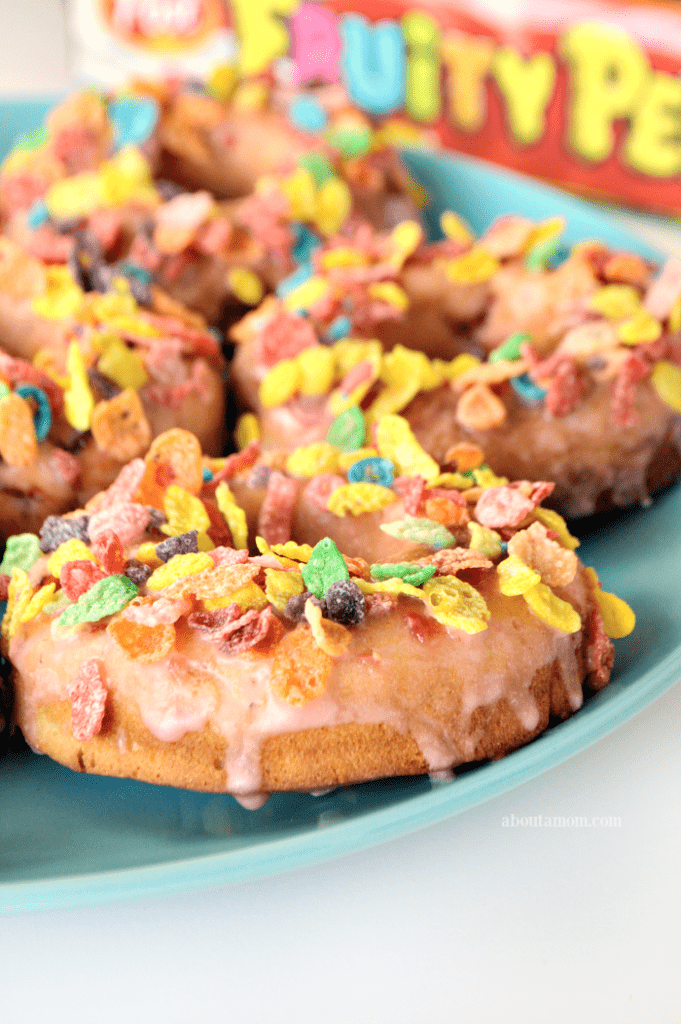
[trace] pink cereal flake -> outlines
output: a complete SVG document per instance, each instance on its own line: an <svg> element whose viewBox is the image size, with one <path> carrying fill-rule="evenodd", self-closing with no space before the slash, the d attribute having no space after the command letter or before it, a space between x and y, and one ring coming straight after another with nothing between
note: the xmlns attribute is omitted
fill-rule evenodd
<svg viewBox="0 0 681 1024"><path fill-rule="evenodd" d="M213 560L216 567L228 566L247 563L249 559L247 550L237 550L224 546L220 546L208 553Z"/></svg>
<svg viewBox="0 0 681 1024"><path fill-rule="evenodd" d="M559 366L551 380L545 399L545 407L552 416L559 417L565 417L574 410L585 394L587 385L576 364L573 360L564 360Z"/></svg>
<svg viewBox="0 0 681 1024"><path fill-rule="evenodd" d="M226 250L230 242L234 229L232 224L226 217L218 217L200 228L194 241L194 247L200 252L206 255L215 255L220 252Z"/></svg>
<svg viewBox="0 0 681 1024"><path fill-rule="evenodd" d="M136 458L126 465L120 472L108 489L95 496L86 506L88 511L94 511L110 509L121 503L131 502L138 490L146 470L144 459Z"/></svg>
<svg viewBox="0 0 681 1024"><path fill-rule="evenodd" d="M535 507L535 503L524 495L519 489L506 485L484 490L475 507L475 519L482 525L492 529L509 526L513 527L518 525Z"/></svg>
<svg viewBox="0 0 681 1024"><path fill-rule="evenodd" d="M637 384L650 373L650 364L637 353L632 353L623 364L615 382L612 404L612 417L615 427L622 429L635 425L638 421L638 416L635 409L634 399Z"/></svg>
<svg viewBox="0 0 681 1024"><path fill-rule="evenodd" d="M672 257L666 263L660 276L650 286L645 296L643 304L648 311L659 321L665 320L681 295L681 260Z"/></svg>
<svg viewBox="0 0 681 1024"><path fill-rule="evenodd" d="M426 494L426 483L425 478L418 476L401 476L394 479L392 488L402 495L404 503L404 510L407 515L417 516L421 513ZM450 499L451 495L448 491L445 496Z"/></svg>
<svg viewBox="0 0 681 1024"><path fill-rule="evenodd" d="M108 691L103 678L100 663L93 659L82 663L74 679L67 687L67 693L72 703L71 716L72 736L79 741L87 741L99 733L103 719Z"/></svg>
<svg viewBox="0 0 681 1024"><path fill-rule="evenodd" d="M260 511L258 522L258 532L270 545L274 544L285 543L291 539L292 521L293 513L297 495L297 486L296 481L275 470L270 476L264 501Z"/></svg>
<svg viewBox="0 0 681 1024"><path fill-rule="evenodd" d="M221 651L226 654L238 654L250 649L265 639L274 619L273 609L269 606L260 613L252 609L230 624L229 630L222 640L220 646Z"/></svg>
<svg viewBox="0 0 681 1024"><path fill-rule="evenodd" d="M60 571L60 586L70 601L76 601L98 581L105 578L106 574L93 562L89 560L76 560L64 564Z"/></svg>
<svg viewBox="0 0 681 1024"><path fill-rule="evenodd" d="M52 459L58 473L66 484L70 485L74 484L80 474L81 469L80 464L75 456L61 448L55 448L52 453Z"/></svg>
<svg viewBox="0 0 681 1024"><path fill-rule="evenodd" d="M317 344L316 335L310 321L282 309L264 325L260 334L255 357L258 362L266 367L272 367L282 359L295 357L304 350Z"/></svg>
<svg viewBox="0 0 681 1024"><path fill-rule="evenodd" d="M303 493L306 499L316 507L324 511L328 510L328 502L330 497L333 492L346 483L345 479L337 474L329 473L324 473L312 478L305 488Z"/></svg>
<svg viewBox="0 0 681 1024"><path fill-rule="evenodd" d="M63 264L68 261L73 245L73 240L67 235L60 234L48 225L44 225L28 234L25 245L27 251L38 259L47 264Z"/></svg>
<svg viewBox="0 0 681 1024"><path fill-rule="evenodd" d="M121 233L123 218L122 212L114 209L98 210L91 214L87 222L88 228L94 235L105 253L113 249Z"/></svg>
<svg viewBox="0 0 681 1024"><path fill-rule="evenodd" d="M343 379L340 386L340 390L343 394L348 395L358 387L373 378L374 372L372 364L367 360L362 360L349 370Z"/></svg>
<svg viewBox="0 0 681 1024"><path fill-rule="evenodd" d="M161 597L151 603L129 604L122 613L122 617L138 624L150 627L175 623L180 617L189 613L193 606L192 601L185 599L172 599Z"/></svg>
<svg viewBox="0 0 681 1024"><path fill-rule="evenodd" d="M149 510L143 505L130 502L121 502L116 505L94 513L90 518L88 525L88 534L91 541L96 542L97 538L106 531L112 531L116 533L122 545L126 546L133 543L142 537L149 522Z"/></svg>
<svg viewBox="0 0 681 1024"><path fill-rule="evenodd" d="M98 559L107 575L118 574L122 573L125 560L125 551L120 539L112 529L108 528L100 532L91 546L92 551Z"/></svg>

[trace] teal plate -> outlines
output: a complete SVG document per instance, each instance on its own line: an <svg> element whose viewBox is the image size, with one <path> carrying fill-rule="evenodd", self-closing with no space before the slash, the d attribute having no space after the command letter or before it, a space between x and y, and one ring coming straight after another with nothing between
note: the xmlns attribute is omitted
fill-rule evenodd
<svg viewBox="0 0 681 1024"><path fill-rule="evenodd" d="M584 560L595 567L607 588L623 596L635 609L639 620L633 636L617 642L616 665L610 686L587 702L575 716L501 761L472 768L448 783L432 783L426 778L388 780L350 787L321 796L277 794L258 812L244 811L231 797L193 793L128 781L76 774L32 753L11 754L0 765L0 911L13 912L71 906L142 896L176 893L272 874L367 848L449 818L539 775L612 732L672 686L681 674L681 487L663 493L649 510L637 510L604 523L589 523L581 551ZM440 212L448 206L458 211L480 232L496 217L512 211L539 219L562 212L568 219L567 243L594 236L654 258L659 255L590 205L531 181L467 159L414 152L406 156L412 171L434 196L428 214L435 232ZM40 127L48 100L0 104L0 152L6 152L18 131L30 132Z"/></svg>

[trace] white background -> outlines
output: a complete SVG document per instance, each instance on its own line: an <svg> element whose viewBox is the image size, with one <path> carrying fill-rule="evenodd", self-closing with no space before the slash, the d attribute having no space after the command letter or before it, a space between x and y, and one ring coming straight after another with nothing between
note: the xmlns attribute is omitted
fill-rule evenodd
<svg viewBox="0 0 681 1024"><path fill-rule="evenodd" d="M681 1024L681 685L635 719L562 766L502 797L423 832L333 862L268 879L190 895L7 918L0 921L0 1022L37 1024L97 1020L98 1024L252 1024L408 1024ZM0 0L0 93L22 94L63 88L67 81L64 39L58 0ZM619 816L620 828L503 828L502 818L512 815Z"/></svg>

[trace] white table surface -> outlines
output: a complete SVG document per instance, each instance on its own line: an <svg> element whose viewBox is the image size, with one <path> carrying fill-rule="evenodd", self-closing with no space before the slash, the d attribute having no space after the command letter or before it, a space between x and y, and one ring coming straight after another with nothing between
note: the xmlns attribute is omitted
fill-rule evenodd
<svg viewBox="0 0 681 1024"><path fill-rule="evenodd" d="M575 758L506 795L424 831L342 859L263 880L187 895L4 918L0 924L0 1020L12 1024L53 1024L94 1019L100 1024L306 1023L339 1024L488 1024L680 1024L681 1008L681 684L637 717ZM23 94L64 88L68 80L60 7L57 0L0 0L0 94ZM502 818L540 815L621 818L619 828L506 828ZM681 252L678 233L665 232L669 246ZM644 231L660 239L660 228L645 224Z"/></svg>

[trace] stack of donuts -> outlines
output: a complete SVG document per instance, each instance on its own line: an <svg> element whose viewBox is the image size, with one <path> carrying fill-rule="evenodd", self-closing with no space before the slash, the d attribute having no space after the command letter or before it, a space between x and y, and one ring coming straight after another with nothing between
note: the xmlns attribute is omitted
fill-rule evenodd
<svg viewBox="0 0 681 1024"><path fill-rule="evenodd" d="M615 640L634 629L634 613L580 562L568 519L642 502L681 472L681 267L671 262L661 271L639 257L591 242L563 251L561 218L538 224L508 215L478 239L454 212L442 216L443 240L428 241L419 214L423 197L381 129L351 107L337 86L282 96L262 82L229 81L216 90L196 82L137 83L123 94L78 93L50 113L43 133L20 141L0 171L0 527L7 542L0 570L3 651L12 671L13 719L31 746L74 769L231 794L252 808L280 789L310 791L397 774L452 773L461 765L505 755L572 713L611 677Z"/></svg>

